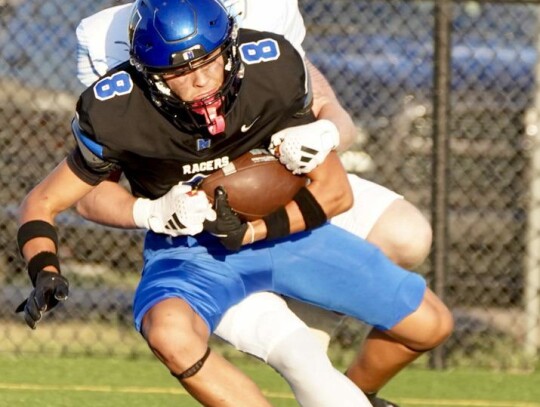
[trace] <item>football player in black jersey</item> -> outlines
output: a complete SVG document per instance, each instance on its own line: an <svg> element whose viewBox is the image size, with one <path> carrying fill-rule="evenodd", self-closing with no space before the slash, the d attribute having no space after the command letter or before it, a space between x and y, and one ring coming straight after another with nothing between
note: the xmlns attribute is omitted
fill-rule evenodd
<svg viewBox="0 0 540 407"><path fill-rule="evenodd" d="M295 49L280 36L244 30L237 32L232 21L220 4L212 0L176 3L140 0L131 19L131 62L112 70L81 95L72 127L78 148L27 195L20 209L18 243L28 263L28 272L35 288L25 304L25 319L34 328L43 313L67 297L68 282L60 273L54 217L120 168L125 173L135 194L151 199L161 196L173 187L197 174L211 172L252 148L267 147L272 134L281 129L312 121L304 64ZM294 197L293 201L263 219L244 224L228 206L226 191L216 190L213 211L202 193L187 191L180 202L179 221L186 229L186 234L175 238L149 231L145 240L143 275L134 299L135 323L156 355L197 400L208 406L260 406L269 405L254 384L206 346L209 335L226 309L255 291L273 291L356 317L386 332L398 341L406 341L414 357L424 343L440 343L452 328L447 309L427 292L424 279L393 264L372 245L326 222L327 218L347 210L353 201L346 174L334 152L318 167L310 173L311 183ZM425 330L415 329L420 322Z"/></svg>

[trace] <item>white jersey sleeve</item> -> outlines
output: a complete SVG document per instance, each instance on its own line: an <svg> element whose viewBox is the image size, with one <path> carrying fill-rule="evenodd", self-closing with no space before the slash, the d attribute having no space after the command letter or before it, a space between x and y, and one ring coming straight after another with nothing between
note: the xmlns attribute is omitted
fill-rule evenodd
<svg viewBox="0 0 540 407"><path fill-rule="evenodd" d="M82 20L77 27L76 32L77 42L77 78L87 87L113 67L129 59L128 26L132 3L123 5L107 8Z"/></svg>
<svg viewBox="0 0 540 407"><path fill-rule="evenodd" d="M133 3L126 4L105 9L82 20L76 30L77 42L77 78L87 87L113 67L129 59L128 27L131 10ZM306 33L304 22L299 10L297 0L221 0L231 15L237 18L239 26L260 31L268 31L283 35L293 44L300 53L305 55L301 45Z"/></svg>
<svg viewBox="0 0 540 407"><path fill-rule="evenodd" d="M242 27L255 30L272 32L283 35L304 57L305 53L301 45L305 37L306 31L305 25L299 9L297 0L245 0L244 8L240 23Z"/></svg>

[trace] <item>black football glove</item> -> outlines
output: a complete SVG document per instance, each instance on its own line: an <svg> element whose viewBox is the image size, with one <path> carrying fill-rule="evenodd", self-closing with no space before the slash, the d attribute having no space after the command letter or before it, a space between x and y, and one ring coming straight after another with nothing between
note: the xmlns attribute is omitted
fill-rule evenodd
<svg viewBox="0 0 540 407"><path fill-rule="evenodd" d="M230 251L236 251L240 250L244 236L248 227L246 223L242 222L237 213L233 211L229 204L227 194L224 188L220 186L214 190L214 199L213 208L217 216L215 221L205 221L204 226L204 230L219 238L222 244Z"/></svg>
<svg viewBox="0 0 540 407"><path fill-rule="evenodd" d="M37 275L35 287L32 291L27 299L17 307L16 312L20 312L24 310L25 321L30 328L35 329L37 324L41 319L44 312L48 311L56 306L59 302L67 300L69 289L69 284L67 279L58 273L42 270Z"/></svg>

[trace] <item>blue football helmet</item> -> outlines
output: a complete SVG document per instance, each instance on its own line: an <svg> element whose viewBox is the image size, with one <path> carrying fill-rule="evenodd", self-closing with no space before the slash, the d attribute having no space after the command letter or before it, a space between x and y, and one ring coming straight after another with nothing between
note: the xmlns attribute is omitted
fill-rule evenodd
<svg viewBox="0 0 540 407"><path fill-rule="evenodd" d="M205 124L213 135L224 131L224 115L238 91L243 71L237 48L237 28L234 20L218 0L137 0L133 8L129 26L130 52L131 63L143 74L150 86L152 97L156 105L175 117L184 109L197 124L201 122L201 118L195 119L193 113L205 116ZM224 83L216 93L208 96L201 101L182 101L171 91L162 78L163 74L182 74L199 68L221 56L225 58L225 70ZM221 51L209 58L217 49Z"/></svg>

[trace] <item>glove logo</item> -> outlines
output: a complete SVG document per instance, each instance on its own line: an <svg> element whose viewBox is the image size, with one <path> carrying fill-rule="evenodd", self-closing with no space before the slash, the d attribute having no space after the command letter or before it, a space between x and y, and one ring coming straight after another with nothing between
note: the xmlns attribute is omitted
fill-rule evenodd
<svg viewBox="0 0 540 407"><path fill-rule="evenodd" d="M247 124L242 125L241 130L242 133L248 132L250 128L259 120L260 116L259 114L251 123L252 124L246 125Z"/></svg>

